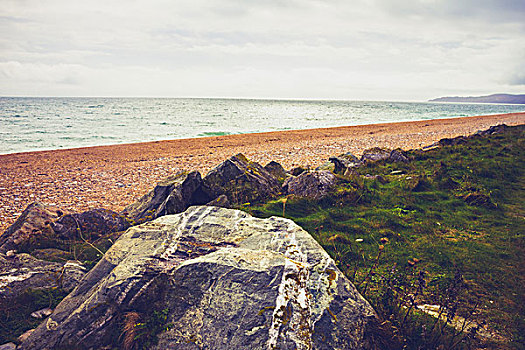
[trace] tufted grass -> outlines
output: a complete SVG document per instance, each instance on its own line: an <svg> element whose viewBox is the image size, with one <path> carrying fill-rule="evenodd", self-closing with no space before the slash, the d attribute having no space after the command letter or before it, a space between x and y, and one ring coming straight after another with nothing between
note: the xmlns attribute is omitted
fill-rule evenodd
<svg viewBox="0 0 525 350"><path fill-rule="evenodd" d="M386 280L393 267L404 276L406 289L420 271L425 274L425 292L417 297L419 304L439 304L459 272L464 287L456 298L461 302L458 313L468 317L475 307L475 314L469 317L479 323L484 321L497 336L491 339L483 338L483 342L493 348L523 348L525 323L524 291L525 251L524 239L525 229L525 187L524 126L510 128L507 132L469 139L465 144L442 147L427 151L409 151L410 163L369 163L348 176L339 176L337 188L331 195L321 201L293 198L287 198L284 216L293 220L307 230L331 255L343 271L369 300L385 320L392 316L385 306L393 301L384 299ZM467 337L456 345L459 335L453 339L450 330L431 342L423 330L434 318L411 312L412 324L403 323L399 319L391 322L402 342L409 348L442 345L446 348L469 348L473 340ZM254 215L261 217L283 216L282 198L265 204L244 208ZM405 315L399 307L394 316Z"/></svg>

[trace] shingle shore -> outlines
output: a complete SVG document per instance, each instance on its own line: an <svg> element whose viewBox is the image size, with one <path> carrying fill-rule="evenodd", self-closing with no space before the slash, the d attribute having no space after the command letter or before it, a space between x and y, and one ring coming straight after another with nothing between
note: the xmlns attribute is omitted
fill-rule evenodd
<svg viewBox="0 0 525 350"><path fill-rule="evenodd" d="M359 155L367 148L376 147L412 149L428 145L443 138L470 134L497 124L517 125L525 123L525 113L508 114L367 125L319 129L300 130L173 140L131 144L0 155L0 234L13 223L27 205L36 200L74 212L101 207L119 211L152 188L161 179L180 170L198 170L204 175L207 171L227 158L240 152L263 165L272 160L279 162L287 169L297 165L315 167L323 163L331 156L347 152Z"/></svg>

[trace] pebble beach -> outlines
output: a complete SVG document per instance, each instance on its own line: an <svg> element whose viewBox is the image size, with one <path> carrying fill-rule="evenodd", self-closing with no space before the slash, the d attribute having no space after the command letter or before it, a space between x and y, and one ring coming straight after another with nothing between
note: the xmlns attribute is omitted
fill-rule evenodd
<svg viewBox="0 0 525 350"><path fill-rule="evenodd" d="M324 163L331 156L349 152L359 156L365 149L373 147L413 149L429 145L441 139L471 134L498 124L516 125L525 124L525 113L508 114L354 126L233 135L161 141L118 145L8 154L0 156L0 233L14 222L28 204L37 201L57 207L67 212L79 212L100 207L119 211L153 188L158 181L182 170L198 170L204 175L213 167L233 155L240 153L264 165L273 160L279 162L287 169L298 165L314 168Z"/></svg>

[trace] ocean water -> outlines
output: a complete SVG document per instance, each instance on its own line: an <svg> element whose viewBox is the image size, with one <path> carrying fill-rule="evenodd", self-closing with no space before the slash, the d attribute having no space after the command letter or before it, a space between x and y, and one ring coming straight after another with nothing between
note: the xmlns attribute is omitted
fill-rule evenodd
<svg viewBox="0 0 525 350"><path fill-rule="evenodd" d="M357 125L378 123L506 113L525 111L525 105L424 103L361 101L314 101L280 100L216 99L159 98L28 98L0 97L0 154L31 151L173 139L297 129Z"/></svg>

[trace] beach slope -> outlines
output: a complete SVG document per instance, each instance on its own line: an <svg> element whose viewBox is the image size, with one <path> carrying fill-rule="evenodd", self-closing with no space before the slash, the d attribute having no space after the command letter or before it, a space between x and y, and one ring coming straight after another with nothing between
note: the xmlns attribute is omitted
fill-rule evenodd
<svg viewBox="0 0 525 350"><path fill-rule="evenodd" d="M315 167L323 163L331 156L347 152L359 155L367 148L376 147L414 149L430 144L444 138L470 134L498 124L516 125L525 124L525 113L509 114L355 126L235 135L106 146L0 155L0 233L13 223L27 205L36 200L74 212L101 207L119 211L148 191L161 179L182 170L198 170L204 174L211 168L234 154L243 153L249 158L264 165L273 160L279 162L287 169L297 165Z"/></svg>

